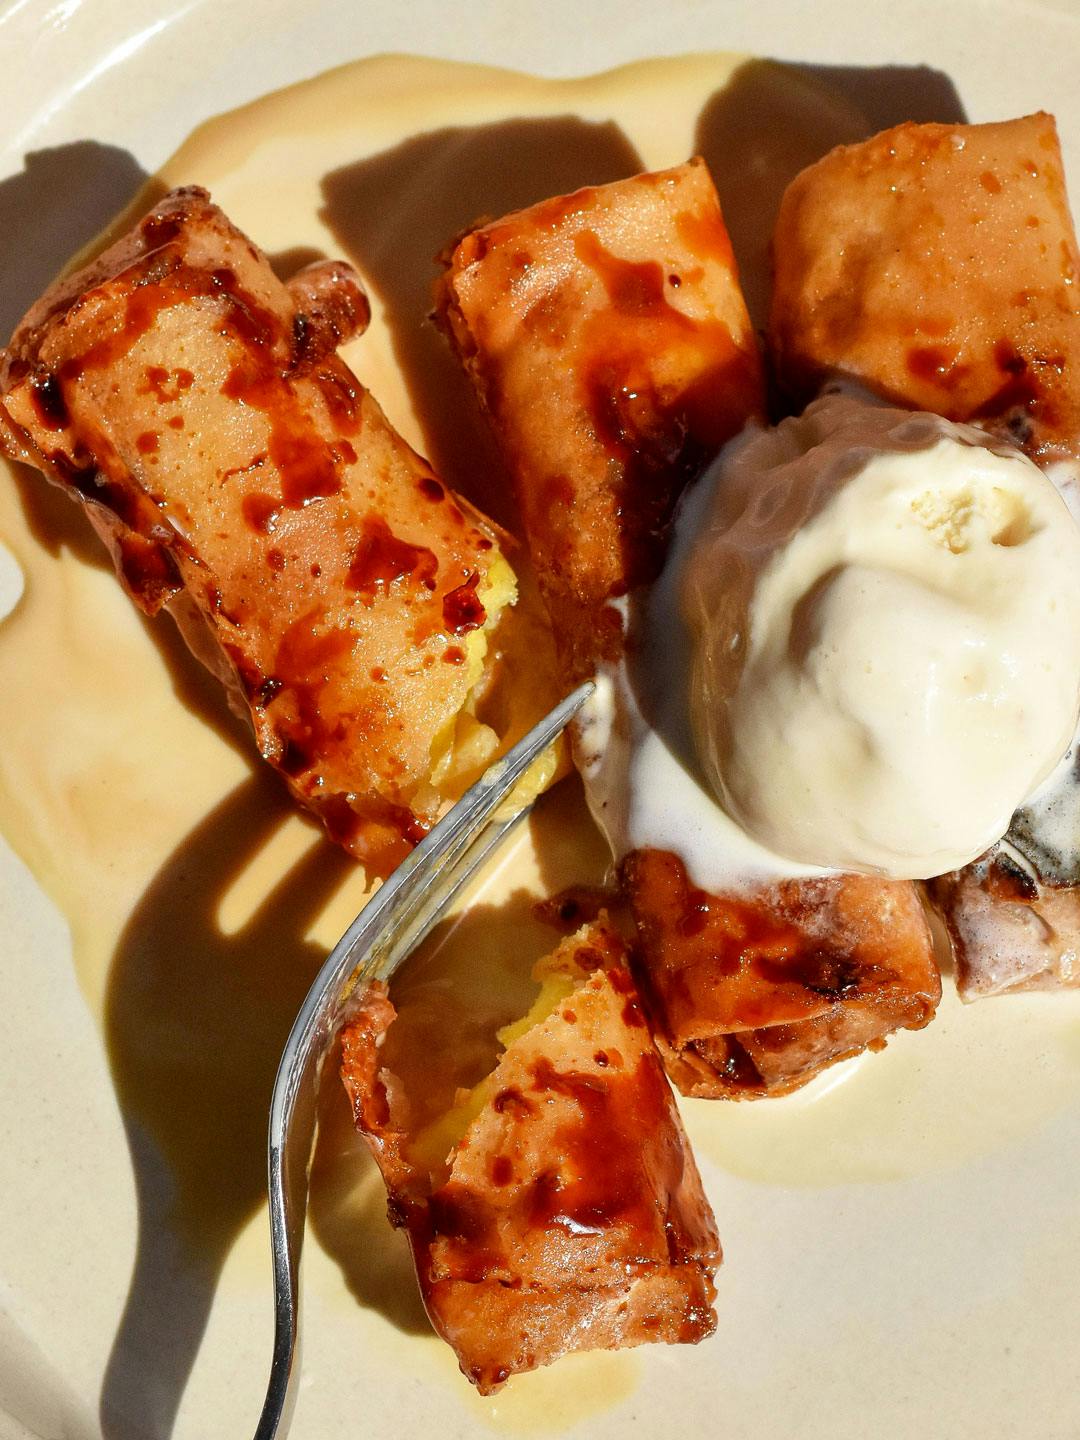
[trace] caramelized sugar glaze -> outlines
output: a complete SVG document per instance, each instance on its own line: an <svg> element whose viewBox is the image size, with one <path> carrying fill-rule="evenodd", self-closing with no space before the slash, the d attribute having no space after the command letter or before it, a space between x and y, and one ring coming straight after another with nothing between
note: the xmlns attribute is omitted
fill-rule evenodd
<svg viewBox="0 0 1080 1440"><path fill-rule="evenodd" d="M1022 119L958 130L953 126L899 125L853 151L832 155L792 184L783 201L770 326L780 380L795 404L811 399L823 380L840 373L899 403L959 421L984 421L1036 457L1075 452L1080 432L1075 383L1070 373L1077 323L1073 291L1080 265L1054 119L1041 112Z"/></svg>

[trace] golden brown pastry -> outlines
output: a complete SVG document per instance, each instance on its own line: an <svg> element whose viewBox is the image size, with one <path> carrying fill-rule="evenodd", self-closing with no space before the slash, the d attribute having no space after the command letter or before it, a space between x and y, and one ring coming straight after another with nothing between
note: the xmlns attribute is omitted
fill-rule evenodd
<svg viewBox="0 0 1080 1440"><path fill-rule="evenodd" d="M857 144L839 147L797 176L784 194L773 238L774 284L768 337L780 382L799 406L814 397L822 383L838 375L859 381L890 401L1005 433L1035 456L1076 451L1080 440L1080 253L1068 205L1060 149L1053 116L1040 113L1020 119L981 125L904 124Z"/></svg>
<svg viewBox="0 0 1080 1440"><path fill-rule="evenodd" d="M491 525L444 486L400 437L334 350L367 323L368 305L354 273L344 264L318 265L284 286L262 253L197 188L175 191L96 261L55 284L25 317L0 363L0 405L9 450L75 495L109 548L124 586L144 612L169 608L195 653L225 682L236 708L250 719L261 754L284 775L295 797L321 817L331 834L376 873L386 873L426 831L443 803L491 757L496 738L470 712L483 679L487 634L516 590Z"/></svg>
<svg viewBox="0 0 1080 1440"><path fill-rule="evenodd" d="M570 1351L701 1340L715 1329L713 1274L721 1256L715 1225L617 935L600 919L566 941L533 972L543 988L529 1016L500 1032L506 1048L493 1073L459 1095L451 1112L430 1117L430 1085L405 1086L396 1071L394 1009L381 985L368 989L342 1036L342 1074L358 1127L367 1139L388 1186L390 1218L408 1232L425 1305L435 1329L455 1348L463 1373L486 1394L512 1374L547 1364Z"/></svg>
<svg viewBox="0 0 1080 1440"><path fill-rule="evenodd" d="M669 852L645 850L632 853L623 864L623 879L639 928L656 1039L671 1078L685 1095L739 1099L781 1094L799 1087L829 1064L884 1045L888 1035L900 1028L920 1028L931 1020L942 991L926 920L914 885L859 875L791 881L756 889L746 896L708 894L691 886L681 861Z"/></svg>
<svg viewBox="0 0 1080 1440"><path fill-rule="evenodd" d="M596 654L618 651L619 624L605 602L655 578L662 563L666 533L679 492L764 403L760 361L714 186L702 160L557 197L468 232L451 251L438 295L439 313L495 429L514 476L525 531L570 676L576 680L590 673Z"/></svg>

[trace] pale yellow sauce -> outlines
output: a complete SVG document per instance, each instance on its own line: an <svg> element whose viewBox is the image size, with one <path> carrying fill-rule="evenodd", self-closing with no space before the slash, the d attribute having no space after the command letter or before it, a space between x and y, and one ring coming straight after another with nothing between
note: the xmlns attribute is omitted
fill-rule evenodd
<svg viewBox="0 0 1080 1440"><path fill-rule="evenodd" d="M25 592L0 628L0 828L69 921L78 982L103 1028L120 1105L160 1146L176 1182L170 1220L192 1246L220 1264L243 1231L225 1279L265 1277L265 1234L248 1223L262 1202L264 1114L281 1041L320 959L365 898L363 875L291 805L169 623L144 624L123 596L81 514L33 473L0 484L0 537L25 575ZM503 521L513 520L505 479L448 347L426 320L434 255L467 223L556 193L704 152L714 168L757 319L765 290L765 250L776 201L788 178L818 153L866 129L846 104L773 66L711 56L641 64L589 80L552 82L480 68L400 58L361 61L204 124L161 170L161 184L200 183L263 248L292 266L317 254L348 256L370 282L374 324L345 354L400 429L458 486ZM685 1106L691 1136L705 1162L760 1181L801 1186L890 1179L956 1163L1037 1126L1071 1096L1080 1077L1080 995L1002 1000L962 1010L949 994L936 1024L780 1103ZM441 1346L425 1342L404 1242L386 1228L382 1193L331 1073L323 1089L323 1127L313 1174L312 1229L321 1246L307 1272L320 1303L365 1306L365 1343L406 1370L417 1366L476 1422L504 1433L563 1427L626 1401L641 1363L638 1356L577 1357L486 1402L470 1394ZM530 915L534 896L602 877L607 860L573 781L543 802L531 827L458 917L441 925L404 983L446 1023L463 1024L473 1003L508 1019L529 1006L528 968L556 939ZM705 1165L714 1190L724 1178Z"/></svg>

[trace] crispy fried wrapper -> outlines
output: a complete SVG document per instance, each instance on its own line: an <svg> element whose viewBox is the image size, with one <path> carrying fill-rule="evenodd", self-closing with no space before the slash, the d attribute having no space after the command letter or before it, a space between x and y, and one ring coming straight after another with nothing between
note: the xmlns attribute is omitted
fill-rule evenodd
<svg viewBox="0 0 1080 1440"><path fill-rule="evenodd" d="M763 411L761 364L716 193L704 162L696 158L683 166L557 197L470 231L452 248L438 293L439 314L492 422L515 482L523 524L571 680L590 674L597 651L618 652L619 624L607 601L655 578L663 559L665 538L678 494L749 417Z"/></svg>
<svg viewBox="0 0 1080 1440"><path fill-rule="evenodd" d="M621 869L641 938L643 979L655 1024L655 1036L671 1078L685 1095L739 1099L782 1094L798 1088L833 1063L882 1046L897 1028L921 1028L931 1020L942 992L928 925L914 885L858 875L787 881L740 895L712 895L691 886L681 860L667 852L649 850L631 853Z"/></svg>
<svg viewBox="0 0 1080 1440"><path fill-rule="evenodd" d="M424 1301L435 1329L454 1347L464 1374L485 1394L516 1373L544 1365L571 1351L700 1340L714 1331L713 1274L722 1257L715 1226L666 1078L649 1034L619 938L602 920L585 927L536 968L542 995L526 1020L501 1032L507 1046L496 1069L471 1091L459 1094L457 1110L418 1131L409 1119L423 1097L409 1094L385 1064L382 1051L396 1014L383 986L369 988L342 1036L342 1074L359 1130L365 1135L388 1185L390 1219L408 1232Z"/></svg>
<svg viewBox="0 0 1080 1440"><path fill-rule="evenodd" d="M1080 452L1080 254L1068 205L1059 143L1053 117L1040 113L1025 118L984 125L904 124L858 144L838 148L796 177L783 197L774 234L774 281L769 337L779 380L799 405L812 399L823 382L838 376L856 379L894 403L981 425L1014 440L1035 456Z"/></svg>
<svg viewBox="0 0 1080 1440"><path fill-rule="evenodd" d="M973 864L931 882L930 892L944 919L955 952L958 994L966 1001L1022 990L1048 990L1080 986L1080 885L1047 882L1007 843L1001 843Z"/></svg>
<svg viewBox="0 0 1080 1440"><path fill-rule="evenodd" d="M367 324L368 304L355 274L343 263L323 263L282 284L263 254L196 188L174 191L97 260L54 285L26 316L0 361L0 440L14 457L34 464L81 502L108 547L127 592L147 614L168 607L196 655L225 682L235 709L250 720L262 756L283 773L295 797L321 817L331 833L375 873L386 873L424 833L444 803L492 757L496 738L470 712L484 678L487 635L515 588L491 526L445 488L395 431L334 350Z"/></svg>

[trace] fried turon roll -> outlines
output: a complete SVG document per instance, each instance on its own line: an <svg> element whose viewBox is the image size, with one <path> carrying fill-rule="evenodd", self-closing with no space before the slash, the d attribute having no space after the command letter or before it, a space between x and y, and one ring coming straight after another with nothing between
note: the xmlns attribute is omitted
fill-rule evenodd
<svg viewBox="0 0 1080 1440"><path fill-rule="evenodd" d="M1014 814L1004 839L973 863L929 882L929 894L947 926L955 957L957 989L965 1002L1010 992L1080 986L1080 779L1075 741L1047 787Z"/></svg>
<svg viewBox="0 0 1080 1440"><path fill-rule="evenodd" d="M1075 741L1049 785L1015 814L1004 839L973 864L934 880L929 890L945 921L956 957L957 985L962 999L969 1001L1012 991L1043 990L1080 986L1080 772Z"/></svg>
<svg viewBox="0 0 1080 1440"><path fill-rule="evenodd" d="M782 199L773 241L774 281L769 337L779 379L799 406L814 397L823 382L838 375L860 381L892 402L1005 433L1035 456L1077 451L1080 440L1080 253L1068 205L1059 143L1053 117L1040 113L1025 118L985 125L904 124L861 143L838 148L796 177Z"/></svg>
<svg viewBox="0 0 1080 1440"><path fill-rule="evenodd" d="M679 491L764 404L760 361L714 186L703 161L696 159L680 167L558 197L468 232L450 253L438 298L440 315L484 405L515 477L522 520L567 669L574 680L590 674L597 654L618 654L620 625L606 601L654 578L662 564L665 536Z"/></svg>
<svg viewBox="0 0 1080 1440"><path fill-rule="evenodd" d="M958 992L965 1001L1021 990L1047 990L1080 985L1080 785L1075 741L1051 787L1016 813L1004 838L974 863L933 880L928 890L946 925L955 955Z"/></svg>
<svg viewBox="0 0 1080 1440"><path fill-rule="evenodd" d="M701 1340L715 1328L713 1274L721 1258L715 1226L672 1096L639 1006L622 943L601 919L562 943L533 973L542 989L528 1016L499 1032L505 1050L495 1069L470 1090L460 1090L450 1111L432 1113L432 1085L402 1083L395 1056L395 1011L382 986L369 989L343 1033L342 1074L358 1127L367 1139L388 1186L390 1218L409 1235L425 1304L434 1327L456 1350L463 1373L486 1394L513 1374L547 1364L570 1351Z"/></svg>
<svg viewBox="0 0 1080 1440"><path fill-rule="evenodd" d="M785 882L741 896L708 894L693 887L680 860L670 853L647 849L630 854L621 872L640 931L645 958L644 980L658 1025L654 1033L670 1076L684 1094L706 1097L750 1098L793 1091L830 1064L885 1045L887 1037L899 1028L920 1028L931 1020L940 996L940 978L934 962L928 928L914 885L859 875Z"/></svg>
<svg viewBox="0 0 1080 1440"><path fill-rule="evenodd" d="M374 873L386 873L424 833L444 803L491 758L496 738L471 712L484 677L487 635L516 588L490 525L443 486L396 432L334 351L367 323L368 304L350 267L327 262L282 285L264 255L196 188L174 192L96 261L55 284L24 318L0 364L0 401L7 447L77 498L107 545L130 597L149 615L166 606L197 656L226 683L235 708L249 718L262 756L283 773L292 791Z"/></svg>
<svg viewBox="0 0 1080 1440"><path fill-rule="evenodd" d="M446 324L499 437L516 482L525 530L571 679L619 666L624 644L621 610L607 603L650 583L663 565L670 516L679 493L728 438L764 411L761 373L715 191L703 165L697 160L682 168L552 200L467 234L450 258L440 297ZM641 934L641 979L659 1045L674 1081L685 1094L742 1098L782 1093L804 1083L828 1064L881 1044L896 1027L926 1024L941 993L928 927L913 885L848 876L707 895L691 883L682 855L649 848L615 856Z"/></svg>
<svg viewBox="0 0 1080 1440"><path fill-rule="evenodd" d="M941 910L956 955L957 985L962 999L969 1001L1012 991L1053 989L1080 985L1080 884L1058 884L1042 879L1007 844L997 846L975 864L933 881L930 894Z"/></svg>

